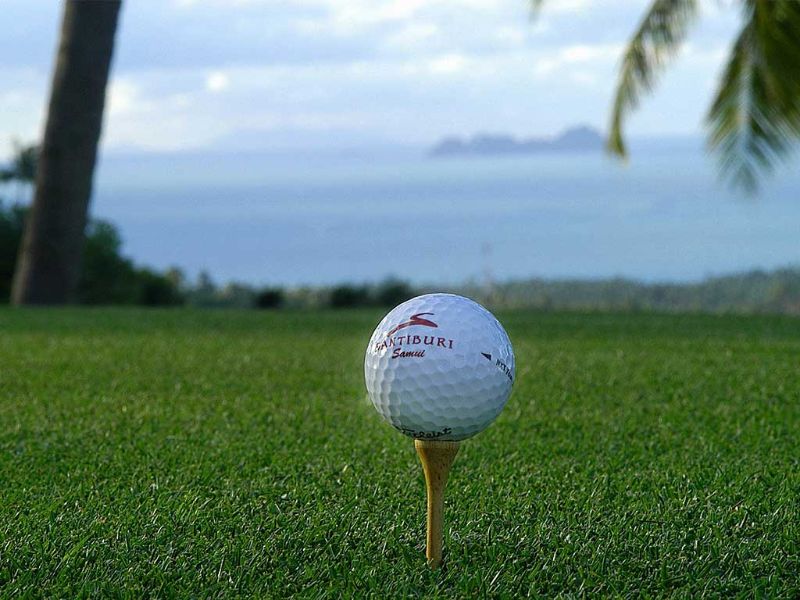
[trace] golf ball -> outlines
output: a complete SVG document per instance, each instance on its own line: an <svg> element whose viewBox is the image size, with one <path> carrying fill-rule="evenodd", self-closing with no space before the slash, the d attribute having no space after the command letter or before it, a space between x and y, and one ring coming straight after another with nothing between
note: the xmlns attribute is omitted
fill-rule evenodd
<svg viewBox="0 0 800 600"><path fill-rule="evenodd" d="M503 327L491 313L474 301L457 295L437 293L419 296L400 304L385 316L373 333L366 351L365 362L366 386L373 405L386 421L407 436L423 439L461 440L475 435L490 425L503 408L510 394L515 376L515 361L511 343Z"/></svg>

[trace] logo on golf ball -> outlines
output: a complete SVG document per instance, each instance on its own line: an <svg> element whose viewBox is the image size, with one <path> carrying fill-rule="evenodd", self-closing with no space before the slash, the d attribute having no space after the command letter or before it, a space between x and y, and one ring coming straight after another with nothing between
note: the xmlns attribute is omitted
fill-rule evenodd
<svg viewBox="0 0 800 600"><path fill-rule="evenodd" d="M368 392L376 410L395 428L412 437L425 439L460 440L474 435L489 425L501 411L511 392L515 371L513 350L507 335L497 319L483 307L469 299L449 294L428 294L405 302L388 313L375 330L368 345L365 360L365 375Z"/></svg>
<svg viewBox="0 0 800 600"><path fill-rule="evenodd" d="M433 317L433 313L418 313L411 316L409 320L399 324L387 333L387 336L391 336L398 331L407 327L417 325L435 328L439 326L432 321L422 317L429 315Z"/></svg>
<svg viewBox="0 0 800 600"><path fill-rule="evenodd" d="M393 334L408 327L421 326L432 328L438 328L437 324L430 320L423 318L423 314L433 316L433 313L418 313L411 316L409 320L401 323L386 333L386 338L375 343L375 352L380 352L392 348L391 359L404 358L421 358L425 356L425 346L443 348L452 350L454 340L439 336L429 335L421 335L409 333L397 336ZM404 346L412 346L417 348L411 350L403 350Z"/></svg>

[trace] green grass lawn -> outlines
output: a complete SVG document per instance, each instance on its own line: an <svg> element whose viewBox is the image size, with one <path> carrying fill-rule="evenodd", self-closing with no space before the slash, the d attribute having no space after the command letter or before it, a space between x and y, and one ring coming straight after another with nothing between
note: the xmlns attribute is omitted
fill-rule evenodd
<svg viewBox="0 0 800 600"><path fill-rule="evenodd" d="M448 482L445 569L431 573L424 562L425 482L411 442L382 422L365 397L362 367L364 349L378 312L262 313L117 310L0 310L0 596L104 596L322 596L615 595L752 595L797 598L800 586L800 321L784 317L500 314L516 348L518 370L514 394L494 426L463 445Z"/></svg>

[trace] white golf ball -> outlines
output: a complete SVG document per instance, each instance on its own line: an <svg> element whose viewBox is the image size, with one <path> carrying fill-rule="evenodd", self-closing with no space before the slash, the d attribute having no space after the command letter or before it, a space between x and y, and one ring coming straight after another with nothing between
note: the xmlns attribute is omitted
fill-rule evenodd
<svg viewBox="0 0 800 600"><path fill-rule="evenodd" d="M512 346L504 329L493 315L475 301L453 294L430 294L417 297L400 304L385 316L373 333L366 351L365 364L366 386L373 404L382 417L398 430L411 437L423 439L460 440L473 436L491 424L503 408L511 392L515 374L515 361Z"/></svg>

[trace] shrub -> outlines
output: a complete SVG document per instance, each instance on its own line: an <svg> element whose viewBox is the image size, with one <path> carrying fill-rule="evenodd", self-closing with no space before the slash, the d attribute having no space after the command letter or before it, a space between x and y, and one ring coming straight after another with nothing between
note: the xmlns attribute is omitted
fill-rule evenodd
<svg viewBox="0 0 800 600"><path fill-rule="evenodd" d="M416 294L409 284L403 281L395 279L387 279L376 287L375 296L375 302L380 306L389 307L393 307L413 297Z"/></svg>
<svg viewBox="0 0 800 600"><path fill-rule="evenodd" d="M369 289L365 286L341 285L333 288L330 293L330 306L334 308L350 308L369 305Z"/></svg>
<svg viewBox="0 0 800 600"><path fill-rule="evenodd" d="M11 285L14 271L16 264L18 251L21 241L26 211L23 207L16 205L6 208L0 201L0 302L8 302L10 295Z"/></svg>
<svg viewBox="0 0 800 600"><path fill-rule="evenodd" d="M166 276L146 268L135 270L135 275L139 289L137 303L146 306L178 306L185 304L185 299L183 295L174 283Z"/></svg>
<svg viewBox="0 0 800 600"><path fill-rule="evenodd" d="M264 288L257 293L255 300L255 306L260 309L277 309L282 307L285 301L285 296L284 291L280 288Z"/></svg>

